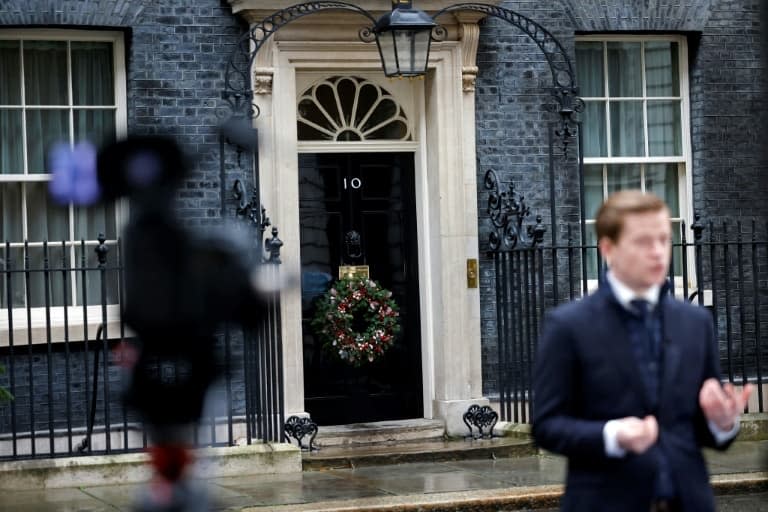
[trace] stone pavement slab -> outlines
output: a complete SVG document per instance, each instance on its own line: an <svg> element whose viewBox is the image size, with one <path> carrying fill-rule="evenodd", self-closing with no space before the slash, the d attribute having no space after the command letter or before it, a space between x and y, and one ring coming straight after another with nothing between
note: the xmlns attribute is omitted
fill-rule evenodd
<svg viewBox="0 0 768 512"><path fill-rule="evenodd" d="M717 474L764 471L768 471L768 442L764 441L762 442L737 442L733 444L725 451L705 450L705 455L711 474Z"/></svg>
<svg viewBox="0 0 768 512"><path fill-rule="evenodd" d="M202 481L209 491L213 511L272 511L276 512L323 511L461 511L546 510L556 509L563 487L566 463L562 457L546 455L475 460L439 461L392 464L280 474L231 476ZM715 487L721 512L747 512L768 511L768 505L763 500L768 492L768 441L737 442L726 452L707 451L706 455ZM7 491L0 494L0 512L129 511L142 488L141 484L125 484L27 491Z"/></svg>

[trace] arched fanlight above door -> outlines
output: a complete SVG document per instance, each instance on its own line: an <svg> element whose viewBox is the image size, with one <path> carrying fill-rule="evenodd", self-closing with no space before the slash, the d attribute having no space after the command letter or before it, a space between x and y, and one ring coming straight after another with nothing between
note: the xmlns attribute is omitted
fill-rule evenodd
<svg viewBox="0 0 768 512"><path fill-rule="evenodd" d="M321 81L304 91L298 100L297 117L298 141L337 141L341 142L381 140L413 141L410 123L402 107L388 91L370 80L352 76L335 76Z"/></svg>

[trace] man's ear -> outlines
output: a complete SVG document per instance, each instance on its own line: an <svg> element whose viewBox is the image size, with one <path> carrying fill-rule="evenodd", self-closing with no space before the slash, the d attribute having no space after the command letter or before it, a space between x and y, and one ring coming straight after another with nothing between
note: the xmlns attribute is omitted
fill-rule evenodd
<svg viewBox="0 0 768 512"><path fill-rule="evenodd" d="M610 238L606 237L602 237L598 242L599 251L603 259L605 260L608 267L611 267L612 254L615 246L613 242Z"/></svg>

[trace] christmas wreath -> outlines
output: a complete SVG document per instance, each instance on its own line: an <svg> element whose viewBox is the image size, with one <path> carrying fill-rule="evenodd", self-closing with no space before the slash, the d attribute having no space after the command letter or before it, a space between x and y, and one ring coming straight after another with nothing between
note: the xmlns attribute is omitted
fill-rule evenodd
<svg viewBox="0 0 768 512"><path fill-rule="evenodd" d="M323 344L324 348L344 361L355 366L373 362L392 346L400 327L398 321L398 308L392 297L392 292L383 288L373 281L365 278L345 278L338 281L318 300L316 312L311 323Z"/></svg>

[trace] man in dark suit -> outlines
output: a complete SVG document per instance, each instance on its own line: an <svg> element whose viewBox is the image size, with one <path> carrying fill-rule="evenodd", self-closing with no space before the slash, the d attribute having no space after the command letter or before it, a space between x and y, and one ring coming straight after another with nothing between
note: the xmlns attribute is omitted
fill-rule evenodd
<svg viewBox="0 0 768 512"><path fill-rule="evenodd" d="M705 512L714 510L714 500L701 447L708 446L725 449L739 431L739 416L751 391L751 385L738 392L729 384L721 387L718 354L710 312L703 308L677 301L669 294L666 278L671 257L671 228L669 212L661 198L638 191L621 191L608 198L599 211L596 222L599 249L609 268L604 282L594 294L552 310L545 321L537 355L534 388L535 404L532 433L541 447L568 457L568 474L562 508L567 511L664 511Z"/></svg>

